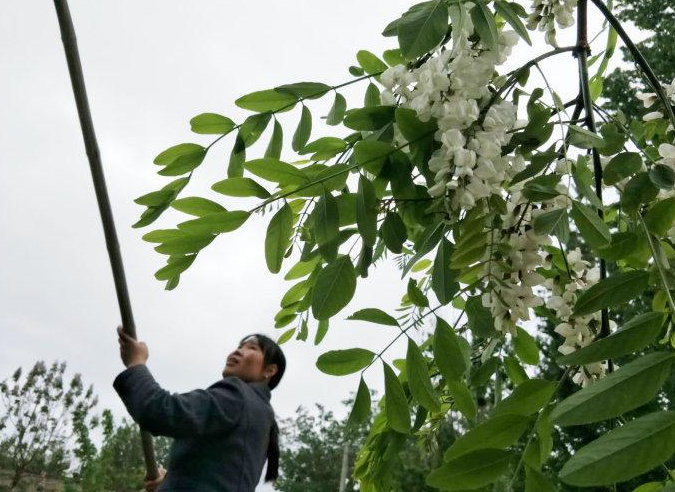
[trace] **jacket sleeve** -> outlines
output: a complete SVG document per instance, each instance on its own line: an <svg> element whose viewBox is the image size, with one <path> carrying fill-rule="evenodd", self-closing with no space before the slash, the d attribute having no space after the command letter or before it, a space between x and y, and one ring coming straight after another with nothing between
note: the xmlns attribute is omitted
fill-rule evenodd
<svg viewBox="0 0 675 492"><path fill-rule="evenodd" d="M148 430L151 434L179 438L197 437L227 432L234 428L241 419L244 412L245 403L244 382L236 377L226 378L204 390L200 389L180 394L167 392L157 383L145 364L130 366L115 378L113 386L121 398L133 420L144 430Z"/></svg>

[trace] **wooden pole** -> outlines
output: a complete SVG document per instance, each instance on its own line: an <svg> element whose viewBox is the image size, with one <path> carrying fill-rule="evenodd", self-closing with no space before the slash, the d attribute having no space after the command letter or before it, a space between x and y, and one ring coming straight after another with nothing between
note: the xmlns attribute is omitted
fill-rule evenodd
<svg viewBox="0 0 675 492"><path fill-rule="evenodd" d="M341 472L340 477L339 492L344 492L346 488L347 482L347 476L349 461L349 443L346 438L343 447L343 452Z"/></svg>
<svg viewBox="0 0 675 492"><path fill-rule="evenodd" d="M68 5L67 0L54 0L57 15L62 39L85 146L93 181L115 285L116 292L124 331L136 339L136 331L124 272L122 259L107 191L97 142L87 96L74 27ZM159 475L152 442L152 436L146 431L141 431L141 438L148 479L154 479Z"/></svg>

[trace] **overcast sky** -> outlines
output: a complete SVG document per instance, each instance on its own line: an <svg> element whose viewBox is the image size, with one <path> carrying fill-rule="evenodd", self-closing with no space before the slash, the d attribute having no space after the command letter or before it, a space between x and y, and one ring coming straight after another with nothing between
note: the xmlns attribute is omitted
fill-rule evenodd
<svg viewBox="0 0 675 492"><path fill-rule="evenodd" d="M175 226L180 214L168 213L148 229L131 229L143 209L132 200L169 182L156 174L152 160L161 150L181 142L209 143L213 137L190 134L188 120L201 112L218 112L241 122L247 113L234 105L235 98L252 91L299 81L319 81L334 85L351 79L347 71L360 48L379 53L394 46L395 39L380 36L383 27L408 7L408 0L370 0L257 2L148 0L70 1L92 112L123 255L139 338L147 342L151 353L148 364L158 381L169 391L181 392L207 386L218 380L227 355L243 335L260 331L276 338L283 332L272 327L281 296L291 284L267 271L262 245L269 217L252 216L240 230L220 237L202 253L174 291L168 293L152 274L165 262L140 236L155 228ZM111 408L118 418L126 413L111 384L121 370L115 328L120 321L106 249L52 2L4 1L0 20L0 379L39 360L66 360L70 374L80 371L86 384L92 383L100 399L99 408ZM282 384L273 392L272 402L279 417L291 416L299 405L321 403L341 416L346 412L341 403L358 384L358 375L338 378L324 375L315 368L316 357L327 350L360 346L378 352L396 332L391 328L343 319L362 307L378 307L393 314L405 289L393 264L379 266L366 281L360 280L353 304L336 316L321 347L313 346L314 324L308 342L291 341L283 346L289 364ZM229 208L248 208L252 203L219 196L208 189L213 182L224 178L232 140L229 136L214 147L182 196L202 195L219 201ZM565 100L576 90L574 61L568 55L544 66ZM333 98L308 103L315 117L315 137L330 133L318 123ZM371 388L382 389L382 366L376 363L365 375ZM535 51L521 43L509 66L548 49L542 46ZM298 116L297 110L281 117L288 145ZM362 104L363 84L344 92L352 108ZM404 356L406 346L401 342L388 351L387 360ZM249 153L249 158L263 155L269 133Z"/></svg>

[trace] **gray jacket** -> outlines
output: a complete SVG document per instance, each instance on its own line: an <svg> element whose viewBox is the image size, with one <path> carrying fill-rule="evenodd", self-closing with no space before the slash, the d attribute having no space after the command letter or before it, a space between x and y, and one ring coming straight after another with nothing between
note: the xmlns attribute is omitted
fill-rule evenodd
<svg viewBox="0 0 675 492"><path fill-rule="evenodd" d="M219 492L253 492L259 482L266 457L270 433L274 420L274 413L270 403L271 391L265 382L248 383L235 376L229 376L211 385L205 390L200 389L180 394L167 392L156 382L146 365L135 365L126 369L115 378L113 385L133 419L143 429L154 435L161 435L175 438L166 467L167 473L158 492L180 491Z"/></svg>

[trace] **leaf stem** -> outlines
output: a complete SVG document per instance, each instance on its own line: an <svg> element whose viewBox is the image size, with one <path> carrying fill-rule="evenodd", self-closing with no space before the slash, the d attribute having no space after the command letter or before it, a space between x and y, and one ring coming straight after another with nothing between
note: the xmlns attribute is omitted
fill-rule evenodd
<svg viewBox="0 0 675 492"><path fill-rule="evenodd" d="M577 49L575 53L578 61L580 87L583 100L587 128L591 133L596 133L592 99L589 86L587 57L589 49L587 38L587 0L580 0L578 6L578 14ZM602 193L602 169L598 152L595 146L592 150L595 184L595 191L601 205L603 204ZM608 311L607 307L601 311L601 328L599 338L607 337L610 333ZM607 277L605 260L600 258L600 281ZM604 221L604 211L602 205L597 211L599 218ZM608 366L609 372L612 372L613 366L612 361L608 360Z"/></svg>
<svg viewBox="0 0 675 492"><path fill-rule="evenodd" d="M524 457L526 449L530 444L533 438L536 431L537 426L540 421L544 410L540 411L529 435L522 454L521 455L519 461L515 470L511 478L507 492L512 492L515 480L519 473L524 461ZM571 370L571 366L565 369L563 374L559 380L553 393L551 396L551 400L555 396L560 389L562 384L569 374ZM549 398L549 403L551 401Z"/></svg>
<svg viewBox="0 0 675 492"><path fill-rule="evenodd" d="M638 211L637 216L647 237L654 262L657 268L664 289L666 293L669 305L672 313L675 313L675 303L672 297L670 287L664 271L658 259L655 247L652 241L652 237L641 214ZM665 338L666 340L670 338L673 324L670 322Z"/></svg>

